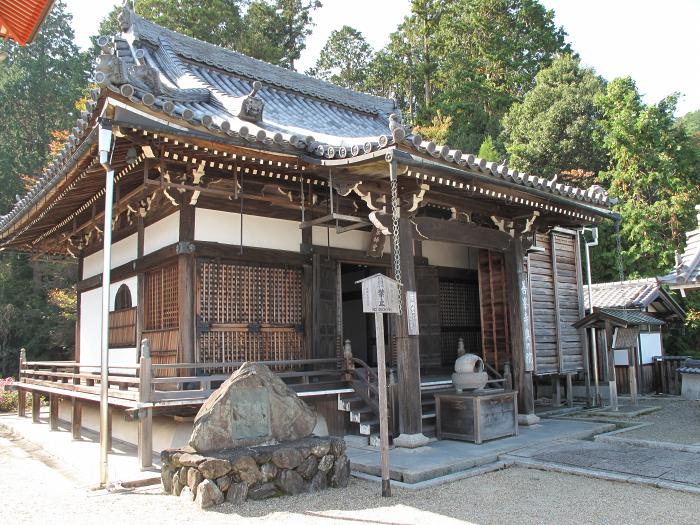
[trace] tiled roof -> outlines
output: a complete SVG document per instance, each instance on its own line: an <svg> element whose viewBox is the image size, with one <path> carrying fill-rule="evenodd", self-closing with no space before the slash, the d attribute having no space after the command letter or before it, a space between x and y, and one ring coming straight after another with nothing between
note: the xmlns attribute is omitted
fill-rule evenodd
<svg viewBox="0 0 700 525"><path fill-rule="evenodd" d="M655 326L663 326L666 322L648 313L637 310L631 310L607 308L595 309L597 310L571 325L577 328L585 328L593 326L598 326L607 321L611 322L613 326L630 327L650 325Z"/></svg>
<svg viewBox="0 0 700 525"><path fill-rule="evenodd" d="M103 54L97 59L95 78L99 88L93 91L92 100L74 128L65 147L31 191L20 200L8 215L0 217L0 231L5 230L64 176L87 137L94 139L88 129L99 99L111 91L129 99L133 106L162 114L164 120L188 128L193 127L212 136L238 140L268 148L324 160L345 159L394 147L413 152L512 184L564 197L573 201L583 201L603 211L614 203L598 185L586 190L518 171L425 140L403 125L394 101L353 91L236 53L171 31L138 17L128 8L118 17L123 34L98 39Z"/></svg>
<svg viewBox="0 0 700 525"><path fill-rule="evenodd" d="M673 272L661 278L662 282L666 283L672 288L700 288L700 204L694 208L699 212L697 218L699 228L686 233L686 247L684 253L678 257L677 264Z"/></svg>
<svg viewBox="0 0 700 525"><path fill-rule="evenodd" d="M593 284L591 289L594 308L646 308L658 298L661 288L659 281L655 278L643 279ZM584 286L584 297L586 309L590 309L588 290L588 286Z"/></svg>
<svg viewBox="0 0 700 525"><path fill-rule="evenodd" d="M0 0L0 38L6 39L9 38L24 46L34 39L45 18L50 11L53 5L53 0Z"/></svg>

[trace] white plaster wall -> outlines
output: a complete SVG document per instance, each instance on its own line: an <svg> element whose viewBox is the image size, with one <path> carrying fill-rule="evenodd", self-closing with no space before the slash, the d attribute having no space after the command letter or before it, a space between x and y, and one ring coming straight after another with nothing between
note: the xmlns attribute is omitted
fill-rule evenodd
<svg viewBox="0 0 700 525"><path fill-rule="evenodd" d="M153 444L154 452L159 455L160 451L167 448L179 448L187 445L193 426L192 421L176 421L170 417L156 415L153 419ZM115 407L112 414L112 431L113 439L128 443L137 446L138 436L138 422L125 421L125 414L123 409ZM90 432L99 432L99 406L90 404L83 404L81 421L84 435ZM59 419L69 424L71 417L71 405L69 401L61 401L59 407Z"/></svg>
<svg viewBox="0 0 700 525"><path fill-rule="evenodd" d="M173 244L179 242L179 211L178 211L159 221L146 227L144 234L144 254L149 254L159 249Z"/></svg>
<svg viewBox="0 0 700 525"><path fill-rule="evenodd" d="M102 287L81 293L80 322L80 362L88 364L100 364L102 293ZM138 356L136 348L114 348L109 350L109 365L136 365ZM132 296L132 305L137 307L137 278L134 276L123 281L110 284L110 311L114 310L114 302L117 290L123 283L128 286ZM136 372L116 369L111 369L112 372L132 375Z"/></svg>
<svg viewBox="0 0 700 525"><path fill-rule="evenodd" d="M302 235L298 222L243 214L243 242L244 246L299 252ZM240 214L207 209L197 208L195 212L195 240L234 245L240 244Z"/></svg>
<svg viewBox="0 0 700 525"><path fill-rule="evenodd" d="M422 255L428 259L430 265L466 269L477 269L477 250L461 244L432 241L422 241Z"/></svg>
<svg viewBox="0 0 700 525"><path fill-rule="evenodd" d="M137 235L134 234L112 245L111 268L115 268L136 259L137 253ZM83 259L83 271L82 278L85 279L101 273L103 265L102 249L99 251Z"/></svg>
<svg viewBox="0 0 700 525"><path fill-rule="evenodd" d="M651 358L662 355L662 347L661 332L653 332L651 333L640 333L640 349L641 359L643 364L648 364L653 362Z"/></svg>
<svg viewBox="0 0 700 525"><path fill-rule="evenodd" d="M338 234L333 228L329 229L324 227L316 226L312 228L312 244L320 246L326 246L330 243L330 247L337 248L357 250L366 252L369 246L370 233L365 231L353 230ZM391 249L390 237L385 237L384 253L389 253ZM330 240L327 233L330 232Z"/></svg>

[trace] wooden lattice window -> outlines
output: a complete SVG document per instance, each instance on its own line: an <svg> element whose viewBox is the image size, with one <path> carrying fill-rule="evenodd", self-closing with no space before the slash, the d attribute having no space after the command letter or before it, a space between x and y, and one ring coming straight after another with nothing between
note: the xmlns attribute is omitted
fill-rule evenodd
<svg viewBox="0 0 700 525"><path fill-rule="evenodd" d="M303 330L302 271L297 268L221 263L210 261L199 261L199 293L198 310L200 333L199 331L199 362L258 361L306 359Z"/></svg>
<svg viewBox="0 0 700 525"><path fill-rule="evenodd" d="M144 314L144 329L149 330L161 330L177 328L178 324L178 296L177 265L171 265L145 273Z"/></svg>

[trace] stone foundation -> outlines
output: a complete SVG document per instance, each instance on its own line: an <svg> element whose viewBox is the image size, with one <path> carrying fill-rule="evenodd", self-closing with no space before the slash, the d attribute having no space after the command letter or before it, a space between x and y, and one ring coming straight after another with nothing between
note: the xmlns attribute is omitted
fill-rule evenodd
<svg viewBox="0 0 700 525"><path fill-rule="evenodd" d="M252 447L244 447L200 454L189 448L164 450L161 454L162 466L161 474L163 486L166 492L197 503L202 509L225 502L239 504L249 499L258 500L273 497L319 491L331 487L346 487L351 473L349 461L345 454L346 446L342 438L327 438L311 437L275 445Z"/></svg>

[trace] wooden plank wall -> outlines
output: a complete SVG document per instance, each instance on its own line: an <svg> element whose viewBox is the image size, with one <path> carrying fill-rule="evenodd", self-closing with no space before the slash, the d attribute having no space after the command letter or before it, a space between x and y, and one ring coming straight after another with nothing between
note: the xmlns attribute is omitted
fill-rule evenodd
<svg viewBox="0 0 700 525"><path fill-rule="evenodd" d="M177 362L177 354L179 333L178 324L178 292L177 279L178 273L176 264L172 264L144 273L144 324L143 337L148 338L151 343L151 356L154 364L171 364ZM158 375L168 377L176 375L176 370L159 370Z"/></svg>
<svg viewBox="0 0 700 525"><path fill-rule="evenodd" d="M531 301L535 347L535 372L540 375L577 371L583 369L584 333L570 326L582 317L580 296L581 290L580 274L577 261L577 237L565 232L553 231L548 234L538 234L537 241L544 251L529 254L528 274L531 290Z"/></svg>
<svg viewBox="0 0 700 525"><path fill-rule="evenodd" d="M109 346L112 348L136 347L136 329L137 307L132 307L113 311L109 313Z"/></svg>
<svg viewBox="0 0 700 525"><path fill-rule="evenodd" d="M508 318L508 307L506 297L505 259L503 253L481 249L479 253L479 284L481 319L482 347L482 358L495 369L501 372L504 364L510 361L510 348Z"/></svg>

